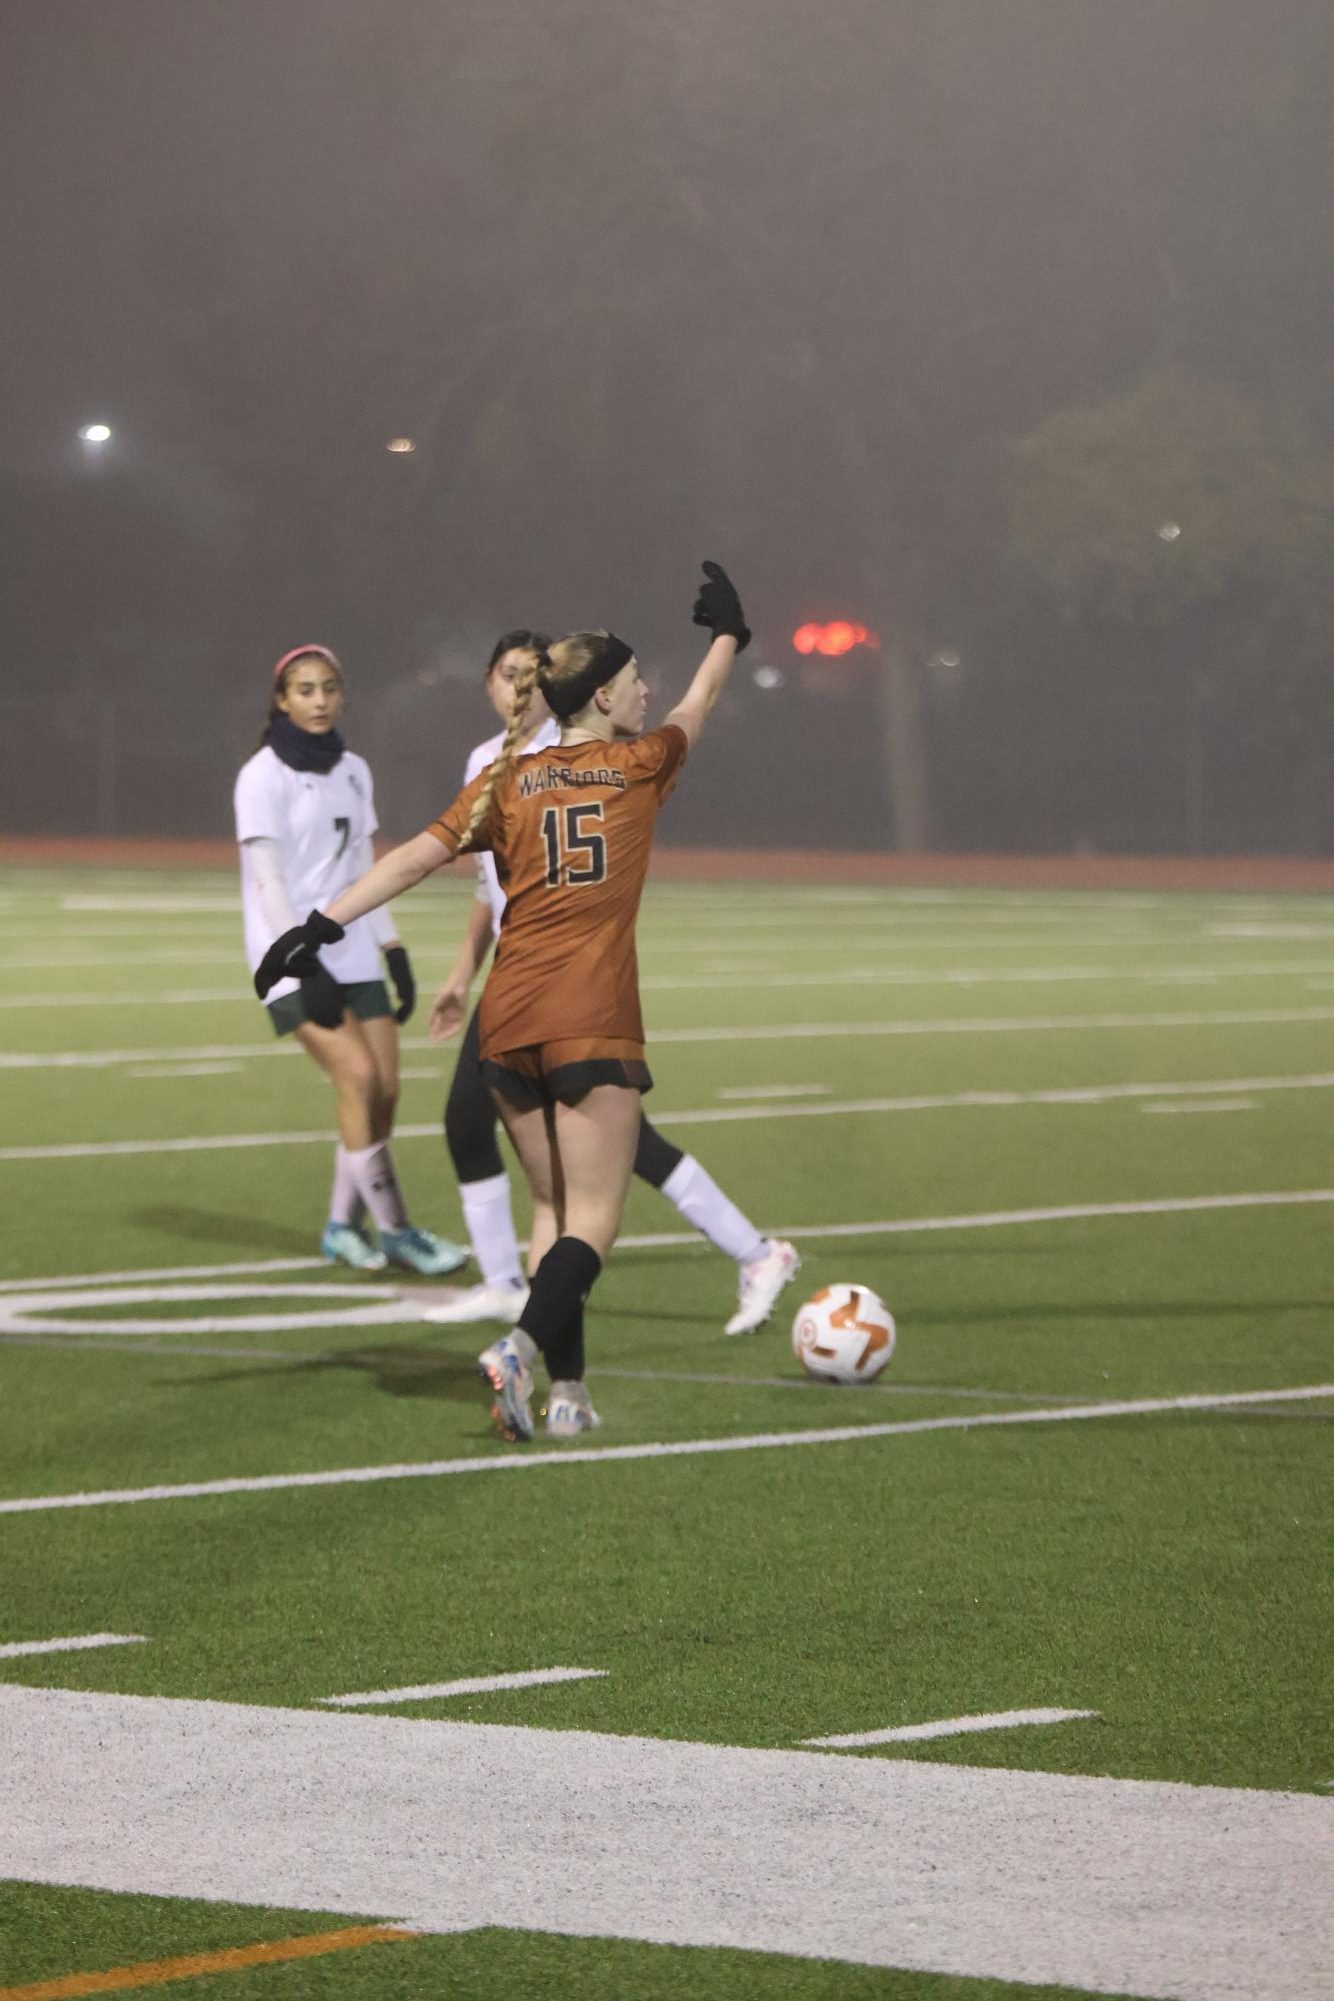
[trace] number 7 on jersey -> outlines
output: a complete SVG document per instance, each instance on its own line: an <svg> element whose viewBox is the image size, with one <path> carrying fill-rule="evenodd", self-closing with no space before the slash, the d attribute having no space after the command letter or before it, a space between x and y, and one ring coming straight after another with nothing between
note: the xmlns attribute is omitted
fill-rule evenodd
<svg viewBox="0 0 1334 2001"><path fill-rule="evenodd" d="M606 837L602 831L587 831L585 823L596 822L600 828L603 816L602 802L585 802L558 807L548 807L542 815L542 830L547 855L546 886L586 886L606 880Z"/></svg>

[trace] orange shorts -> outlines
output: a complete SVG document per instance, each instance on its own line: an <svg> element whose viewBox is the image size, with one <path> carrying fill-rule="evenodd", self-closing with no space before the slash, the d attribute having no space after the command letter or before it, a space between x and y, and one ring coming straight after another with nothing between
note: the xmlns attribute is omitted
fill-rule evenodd
<svg viewBox="0 0 1334 2001"><path fill-rule="evenodd" d="M645 1048L641 1042L607 1037L586 1037L552 1041L502 1052L481 1061L481 1073L490 1090L519 1111L560 1102L573 1103L595 1086L611 1084L645 1093L652 1088L652 1079L645 1060Z"/></svg>

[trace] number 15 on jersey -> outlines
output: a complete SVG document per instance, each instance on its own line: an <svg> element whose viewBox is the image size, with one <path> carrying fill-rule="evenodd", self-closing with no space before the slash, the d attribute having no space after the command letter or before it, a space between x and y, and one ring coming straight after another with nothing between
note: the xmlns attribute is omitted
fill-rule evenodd
<svg viewBox="0 0 1334 2001"><path fill-rule="evenodd" d="M603 809L600 801L587 801L562 807L550 806L542 814L542 831L547 854L546 886L586 886L603 882L607 873L606 838L601 829Z"/></svg>

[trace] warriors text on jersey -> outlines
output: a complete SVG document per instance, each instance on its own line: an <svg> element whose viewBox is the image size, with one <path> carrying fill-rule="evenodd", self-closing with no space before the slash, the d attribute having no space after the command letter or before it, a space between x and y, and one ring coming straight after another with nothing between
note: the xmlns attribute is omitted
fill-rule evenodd
<svg viewBox="0 0 1334 2001"><path fill-rule="evenodd" d="M362 874L369 861L371 838L377 829L371 774L365 759L347 750L328 773L294 770L265 745L244 764L235 783L236 838L241 845L242 893L247 958L253 972L273 938L251 878L246 841L271 840L280 844L284 879L297 922L313 908L323 908ZM363 918L349 925L341 942L321 949L321 960L335 979L347 985L381 978L378 948L372 926ZM297 982L285 979L270 991L269 1002L295 990Z"/></svg>
<svg viewBox="0 0 1334 2001"><path fill-rule="evenodd" d="M493 853L505 903L496 958L484 990L480 1010L481 1055L485 1059L545 1042L592 1036L643 1043L634 932L658 808L671 789L688 747L684 731L671 724L633 740L556 745L517 759L499 779L475 846ZM429 830L452 851L460 845L485 774L479 774Z"/></svg>

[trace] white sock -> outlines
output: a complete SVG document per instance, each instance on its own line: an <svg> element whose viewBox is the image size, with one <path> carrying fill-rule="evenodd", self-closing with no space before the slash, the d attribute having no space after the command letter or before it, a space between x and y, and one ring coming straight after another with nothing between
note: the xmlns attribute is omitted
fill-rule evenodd
<svg viewBox="0 0 1334 2001"><path fill-rule="evenodd" d="M764 1237L726 1196L696 1158L686 1154L663 1183L661 1191L687 1220L719 1249L739 1263L748 1262L764 1253Z"/></svg>
<svg viewBox="0 0 1334 2001"><path fill-rule="evenodd" d="M360 1195L380 1231L398 1231L407 1226L408 1218L388 1143L382 1142L363 1149L346 1151L346 1160Z"/></svg>
<svg viewBox="0 0 1334 2001"><path fill-rule="evenodd" d="M459 1190L464 1217L473 1251L486 1286L495 1288L518 1287L524 1283L520 1265L519 1250L512 1214L509 1177L503 1172L483 1180L460 1184Z"/></svg>
<svg viewBox="0 0 1334 2001"><path fill-rule="evenodd" d="M356 1175L351 1164L351 1157L341 1143L336 1147L333 1183L330 1201L329 1217L332 1222L358 1228L365 1214L365 1205L358 1189Z"/></svg>

